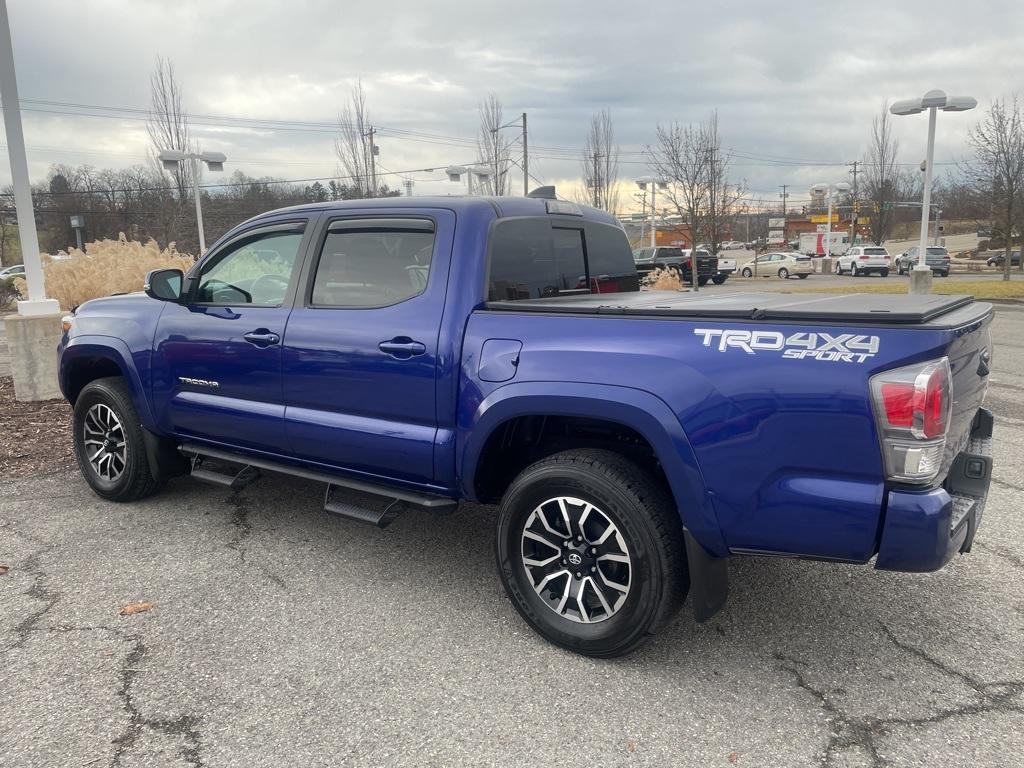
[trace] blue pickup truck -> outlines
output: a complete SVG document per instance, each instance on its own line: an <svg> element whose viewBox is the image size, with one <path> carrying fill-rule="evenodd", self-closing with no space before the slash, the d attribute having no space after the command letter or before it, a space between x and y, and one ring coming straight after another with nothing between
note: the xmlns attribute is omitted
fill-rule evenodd
<svg viewBox="0 0 1024 768"><path fill-rule="evenodd" d="M59 363L60 386L74 409L74 444L81 472L100 497L127 502L156 493L170 476L187 474L237 490L272 471L325 483L327 511L382 526L406 509L451 511L461 499L499 505L494 546L500 579L524 621L550 641L586 655L624 655L667 623L689 595L698 621L711 617L726 602L728 557L753 554L868 564L884 570L932 571L970 548L982 515L991 472L992 415L982 407L990 367L992 306L965 297L641 291L627 237L611 215L556 199L528 198L404 198L305 205L259 215L228 232L186 273L164 269L148 275L145 293L90 300L66 318Z"/></svg>

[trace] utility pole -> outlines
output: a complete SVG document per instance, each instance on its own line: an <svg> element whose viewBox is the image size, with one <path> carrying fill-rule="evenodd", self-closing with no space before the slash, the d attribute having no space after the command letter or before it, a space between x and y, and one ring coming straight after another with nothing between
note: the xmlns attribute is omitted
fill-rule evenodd
<svg viewBox="0 0 1024 768"><path fill-rule="evenodd" d="M846 164L852 167L851 173L853 178L853 185L852 189L853 201L853 205L851 219L851 229L849 241L852 246L856 239L856 230L859 212L858 183L858 170L859 160Z"/></svg>
<svg viewBox="0 0 1024 768"><path fill-rule="evenodd" d="M783 239L788 245L787 226L787 209L788 187L791 185L784 184L779 186L782 190L780 197L781 197L782 201L783 227Z"/></svg>
<svg viewBox="0 0 1024 768"><path fill-rule="evenodd" d="M375 155L379 152L374 140L375 128L371 125L367 133L363 134L364 138L369 138L369 177L368 181L369 193L369 197L375 198L377 194L377 188L375 166Z"/></svg>
<svg viewBox="0 0 1024 768"><path fill-rule="evenodd" d="M522 134L523 156L523 162L522 166L523 170L524 196L529 195L528 144L527 119L527 112L522 112Z"/></svg>

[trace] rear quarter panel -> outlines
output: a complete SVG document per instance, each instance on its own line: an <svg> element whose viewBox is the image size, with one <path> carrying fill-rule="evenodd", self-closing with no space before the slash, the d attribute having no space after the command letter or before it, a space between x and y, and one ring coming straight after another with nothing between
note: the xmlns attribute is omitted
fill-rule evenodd
<svg viewBox="0 0 1024 768"><path fill-rule="evenodd" d="M953 332L927 329L851 328L781 324L703 322L675 319L652 319L478 311L470 317L463 353L462 400L458 442L464 446L475 423L473 415L501 387L533 383L543 389L544 383L609 386L642 391L662 402L679 423L697 463L698 492L672 483L684 525L710 500L724 547L735 552L772 553L864 562L876 549L884 501L884 474L869 394L868 377L881 370L943 355ZM877 337L877 352L859 361L783 357L783 351L720 347L718 336L705 333L732 329L781 333L785 338L799 333L823 335L864 334ZM480 382L474 367L483 342L491 338L515 339L524 343L515 376L510 383ZM707 536L702 543L714 552L721 546ZM460 456L460 467L472 465L473 456ZM673 463L658 452L668 472ZM590 415L603 417L599 403Z"/></svg>

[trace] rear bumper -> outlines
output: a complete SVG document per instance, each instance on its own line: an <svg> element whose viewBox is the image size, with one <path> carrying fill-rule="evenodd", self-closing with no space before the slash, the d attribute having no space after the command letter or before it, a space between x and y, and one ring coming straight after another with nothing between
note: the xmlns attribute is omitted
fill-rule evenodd
<svg viewBox="0 0 1024 768"><path fill-rule="evenodd" d="M974 423L968 447L957 456L942 487L926 491L890 490L876 564L876 569L911 572L926 572L941 569L956 553L969 552L982 517L991 476L991 450L992 416L986 409L980 409Z"/></svg>

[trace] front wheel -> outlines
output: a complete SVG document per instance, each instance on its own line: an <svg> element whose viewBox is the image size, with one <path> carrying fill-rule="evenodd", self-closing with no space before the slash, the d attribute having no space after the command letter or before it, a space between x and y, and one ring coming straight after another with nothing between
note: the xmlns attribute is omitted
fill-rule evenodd
<svg viewBox="0 0 1024 768"><path fill-rule="evenodd" d="M123 379L119 377L109 377L96 380L85 386L75 401L73 423L73 440L76 457L83 475L94 492L107 499L118 502L134 501L155 493L164 484L153 476L147 459L141 424L129 391Z"/></svg>
<svg viewBox="0 0 1024 768"><path fill-rule="evenodd" d="M850 274L854 277L859 277L860 271L856 262L851 262Z"/></svg>
<svg viewBox="0 0 1024 768"><path fill-rule="evenodd" d="M667 490L640 467L616 453L592 448L559 453L527 467L510 485L502 501L497 528L496 555L500 578L513 604L525 621L547 641L588 656L613 657L629 653L666 625L684 601L689 586L681 522Z"/></svg>
<svg viewBox="0 0 1024 768"><path fill-rule="evenodd" d="M789 276L789 271L785 267L779 269L778 274L779 278L783 279L787 279Z"/></svg>

